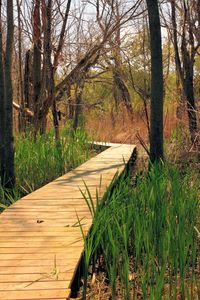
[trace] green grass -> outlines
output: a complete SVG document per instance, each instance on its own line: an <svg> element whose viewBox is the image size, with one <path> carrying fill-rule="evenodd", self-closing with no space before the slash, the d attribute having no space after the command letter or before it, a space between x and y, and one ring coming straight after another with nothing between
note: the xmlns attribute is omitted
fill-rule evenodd
<svg viewBox="0 0 200 300"><path fill-rule="evenodd" d="M132 187L130 177L121 179L117 188L106 198L104 203L95 215L91 232L85 241L86 247L86 256L85 271L87 275L88 256L93 257L94 262L99 255L103 255L104 264L112 291L112 299L138 299L138 290L142 298L155 300L166 299L177 299L178 295L182 299L200 299L199 273L200 267L197 262L198 250L198 235L199 199L198 195L200 182L190 171L183 177L173 165L156 165L139 180L136 187ZM132 273L136 279L132 281L129 280Z"/></svg>
<svg viewBox="0 0 200 300"><path fill-rule="evenodd" d="M16 186L14 190L10 191L4 189L0 185L0 198L1 208L4 208L11 203L12 203L22 195L29 193L49 182L79 165L89 159L93 147L88 142L88 137L86 132L78 128L72 136L71 132L67 129L64 129L61 133L60 145L56 145L54 138L53 132L50 132L44 135L38 136L35 142L31 135L25 138L21 136L16 137L15 142L15 162Z"/></svg>

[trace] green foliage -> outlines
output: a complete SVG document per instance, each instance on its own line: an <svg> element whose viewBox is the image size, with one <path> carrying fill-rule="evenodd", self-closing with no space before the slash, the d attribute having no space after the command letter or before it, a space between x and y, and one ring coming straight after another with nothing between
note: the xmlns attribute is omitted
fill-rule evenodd
<svg viewBox="0 0 200 300"><path fill-rule="evenodd" d="M86 83L84 91L84 95L83 97L86 103L90 105L92 105L96 103L95 108L97 108L97 112L100 113L105 111L110 108L111 103L113 98L112 75L110 72L108 72L104 74L93 80L89 83ZM96 72L94 70L92 73L91 71L91 76L95 76Z"/></svg>
<svg viewBox="0 0 200 300"><path fill-rule="evenodd" d="M16 183L16 187L14 191L6 191L0 186L0 202L2 203L1 207L4 208L22 195L29 193L56 178L66 172L76 167L88 159L90 156L92 146L88 142L88 138L87 133L79 128L72 134L68 127L61 132L60 144L57 145L54 138L53 132L50 132L45 135L38 136L36 141L34 141L31 135L25 138L21 136L16 138L15 147L15 161Z"/></svg>
<svg viewBox="0 0 200 300"><path fill-rule="evenodd" d="M99 252L103 254L105 266L112 289L112 299L114 299L117 293L117 280L119 280L122 287L123 299L132 299L131 292L137 300L137 291L143 294L143 299L161 300L163 296L166 299L176 299L179 293L182 299L196 299L197 295L193 292L199 288L196 273L198 237L196 228L199 211L199 201L198 194L200 182L191 182L190 173L183 178L175 166L168 165L154 165L146 175L139 179L136 188L132 188L130 178L123 179L119 182L118 186L105 200L105 205L98 209L93 222L92 230L87 240L90 250L90 254L95 257ZM130 274L134 274L135 279L133 282L129 281ZM90 246L92 241L93 247Z"/></svg>

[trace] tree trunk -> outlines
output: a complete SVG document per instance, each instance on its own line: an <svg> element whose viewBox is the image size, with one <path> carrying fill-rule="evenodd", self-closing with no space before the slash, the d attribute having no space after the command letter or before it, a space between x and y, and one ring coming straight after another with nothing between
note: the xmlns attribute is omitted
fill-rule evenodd
<svg viewBox="0 0 200 300"><path fill-rule="evenodd" d="M4 140L5 138L4 133L5 135L4 126L5 111L4 102L4 56L3 52L2 29L2 23L1 18L2 10L1 12L2 5L2 1L0 0L0 176L3 182L5 170L5 164L4 151L5 147Z"/></svg>
<svg viewBox="0 0 200 300"><path fill-rule="evenodd" d="M164 158L163 147L163 74L162 51L161 32L158 2L157 0L146 0L148 10L149 20L150 37L151 59L151 99L150 134L150 159L152 163L159 160Z"/></svg>
<svg viewBox="0 0 200 300"><path fill-rule="evenodd" d="M23 77L22 58L22 37L21 18L21 11L20 7L22 3L20 2L22 1L17 0L17 10L18 28L18 55L19 73L19 96L20 100L17 102L21 104L21 111L19 111L19 132L25 132L26 128L26 117L24 111L25 106L24 103L24 96L23 81Z"/></svg>
<svg viewBox="0 0 200 300"><path fill-rule="evenodd" d="M82 110L81 108L82 100L82 96L85 83L85 77L83 77L77 82L75 92L75 106L74 117L73 128L75 131L78 127L79 123L79 118Z"/></svg>
<svg viewBox="0 0 200 300"><path fill-rule="evenodd" d="M190 19L189 8L190 7L186 7L186 2L184 8L184 15L182 27L181 42L181 52L182 62L180 57L178 45L177 27L176 18L176 11L175 0L171 0L171 7L173 31L173 40L175 55L175 60L177 76L177 82L181 81L182 91L182 98L186 101L187 105L187 109L189 124L189 128L192 144L198 144L197 138L198 134L197 121L195 101L194 94L194 63L196 51L194 43L194 38L192 26L192 20ZM189 35L189 40L186 36L187 30ZM180 105L183 106L181 102L180 101ZM176 87L180 90L179 86Z"/></svg>
<svg viewBox="0 0 200 300"><path fill-rule="evenodd" d="M13 41L14 26L13 17L13 0L7 0L7 36L6 43L5 66L5 95L4 99L5 103L5 117L4 122L5 126L4 128L5 136L4 134L5 139L4 141L5 147L5 151L4 155L5 159L5 169L4 180L6 188L13 188L15 183L14 164L14 156L13 133L13 104L12 106L13 99L12 76L11 78L12 63Z"/></svg>
<svg viewBox="0 0 200 300"><path fill-rule="evenodd" d="M38 117L41 106L41 99L40 95L41 87L41 30L40 9L40 4L41 6L40 0L36 0L34 9L33 18L33 32L34 40L33 38L34 43L33 52L33 93L34 113L35 116L34 121L34 128L36 128L37 127Z"/></svg>
<svg viewBox="0 0 200 300"><path fill-rule="evenodd" d="M113 71L113 86L114 84L113 90L113 94L115 101L116 109L118 112L118 108L121 103L123 103L125 106L128 113L131 118L133 117L133 109L132 107L130 95L127 87L123 79L123 77L121 72L119 69L119 63L116 63L116 64Z"/></svg>
<svg viewBox="0 0 200 300"><path fill-rule="evenodd" d="M112 68L113 78L113 95L115 100L116 110L117 112L118 110L119 106L122 102L123 103L131 119L132 119L133 115L133 111L130 94L125 82L124 77L123 66L121 56L121 48L120 50L121 42L121 31L119 26L114 34L114 42L110 42L113 49L112 51L114 64ZM117 23L118 21L119 23L120 19L119 6L117 2L116 3L116 13L115 11Z"/></svg>
<svg viewBox="0 0 200 300"><path fill-rule="evenodd" d="M186 67L185 86L185 93L187 101L187 108L189 124L189 129L192 143L195 144L196 144L196 139L198 134L197 121L196 112L196 108L194 95L194 91L193 72L193 68L191 65L187 65Z"/></svg>
<svg viewBox="0 0 200 300"><path fill-rule="evenodd" d="M181 86L183 86L184 82L184 76L181 63L181 59L179 53L178 39L177 30L176 13L175 0L171 0L171 15L173 30L173 43L175 56L176 74L176 79L177 95L179 99L176 114L177 118L181 120L184 109L184 101L183 103L184 98L183 93L181 90Z"/></svg>
<svg viewBox="0 0 200 300"><path fill-rule="evenodd" d="M27 107L31 109L29 95L29 89L30 81L29 83L30 75L30 51L29 49L26 53L25 58L24 76L24 98L25 104L24 102L25 107Z"/></svg>
<svg viewBox="0 0 200 300"><path fill-rule="evenodd" d="M71 86L69 85L67 85L66 94L66 114L69 120L73 120L74 114L74 104L72 99L71 90Z"/></svg>
<svg viewBox="0 0 200 300"><path fill-rule="evenodd" d="M54 69L51 62L52 50L51 32L52 14L52 0L47 1L42 0L42 15L44 32L43 53L44 51L43 58L43 65L41 85L40 91L39 102L40 106L38 106L37 113L35 116L36 119L34 131L35 131L35 138L38 132L46 122L43 122L46 120L49 108L53 106L54 98L54 91L55 87L54 78ZM48 100L51 105L47 107L44 103ZM45 106L45 111L44 109Z"/></svg>
<svg viewBox="0 0 200 300"><path fill-rule="evenodd" d="M58 45L54 58L54 64L53 62L54 70L54 74L56 70L57 69L59 57L61 53L64 43L64 39L66 30L67 20L68 22L69 13L71 5L72 0L68 0L66 7L65 16L63 22L62 28L61 29L59 41Z"/></svg>
<svg viewBox="0 0 200 300"><path fill-rule="evenodd" d="M60 139L59 124L59 120L58 113L56 105L56 102L54 98L52 108L53 122L55 135L55 139L58 143Z"/></svg>
<svg viewBox="0 0 200 300"><path fill-rule="evenodd" d="M182 42L181 49L183 64L183 72L184 76L183 81L183 87L184 95L186 99L187 103L187 110L188 114L189 128L191 140L192 143L197 146L198 145L198 141L196 139L198 135L196 108L194 94L194 65L196 50L195 51L193 32L191 26L192 26L189 13L189 8L187 8L184 4L184 18L183 27ZM186 28L188 28L189 40L189 44L187 40L186 34ZM188 50L188 43L190 47ZM185 26L188 25L187 27Z"/></svg>

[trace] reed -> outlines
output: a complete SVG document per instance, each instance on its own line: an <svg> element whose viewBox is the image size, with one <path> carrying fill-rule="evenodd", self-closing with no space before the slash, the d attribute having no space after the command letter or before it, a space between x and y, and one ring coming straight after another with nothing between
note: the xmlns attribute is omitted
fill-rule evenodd
<svg viewBox="0 0 200 300"><path fill-rule="evenodd" d="M112 290L112 299L122 299L117 297L121 294L123 299L137 299L138 291L143 298L156 300L165 299L176 299L180 297L184 299L197 299L200 292L198 283L199 279L198 250L198 231L197 222L199 215L199 194L200 183L199 179L195 181L190 170L184 178L175 166L165 164L153 166L148 172L139 179L136 188L131 187L131 177L122 178L115 189L104 200L104 204L98 204L102 207L96 210L91 231L85 242L90 251L90 257L97 257L101 253ZM130 280L130 274L134 274L134 280ZM87 255L87 267L88 265L88 253ZM119 286L118 281L121 287L119 292Z"/></svg>
<svg viewBox="0 0 200 300"><path fill-rule="evenodd" d="M18 136L15 140L15 161L16 187L13 191L5 190L0 184L0 204L3 209L20 197L33 191L58 177L64 173L69 171L89 159L92 151L92 144L88 144L88 136L86 132L79 128L72 134L65 128L61 133L61 137L59 145L55 143L53 132L48 132L47 134L38 136L35 142L31 135L26 137Z"/></svg>

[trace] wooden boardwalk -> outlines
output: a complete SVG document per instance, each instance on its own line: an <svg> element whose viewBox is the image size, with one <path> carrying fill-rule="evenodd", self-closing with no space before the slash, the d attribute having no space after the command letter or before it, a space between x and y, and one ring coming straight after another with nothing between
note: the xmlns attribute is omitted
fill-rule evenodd
<svg viewBox="0 0 200 300"><path fill-rule="evenodd" d="M85 181L94 199L96 198L96 188L101 196L103 195L110 184L116 172L121 173L124 169L124 162L128 162L135 148L133 145L110 145L112 146L72 171L19 200L3 212L0 216L0 299L7 300L32 299L69 299L70 295L70 288L75 274L80 261L83 250L83 240L79 227L72 227L77 221L77 213L84 226L85 230L88 231L92 223L92 219L89 210L79 189L86 193L86 189L83 181ZM101 187L99 187L100 181L101 177Z"/></svg>

